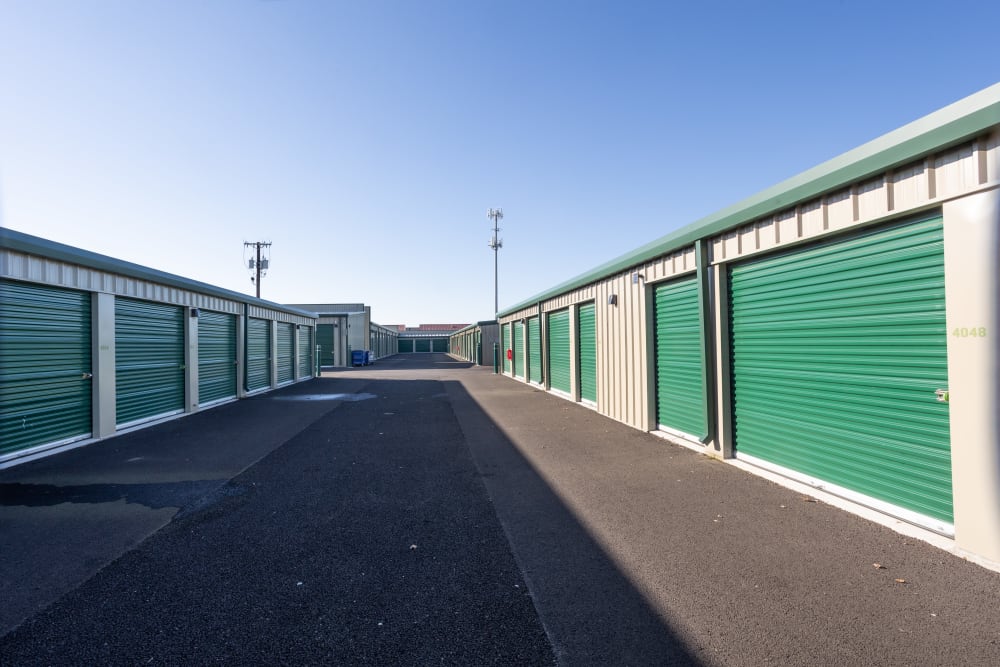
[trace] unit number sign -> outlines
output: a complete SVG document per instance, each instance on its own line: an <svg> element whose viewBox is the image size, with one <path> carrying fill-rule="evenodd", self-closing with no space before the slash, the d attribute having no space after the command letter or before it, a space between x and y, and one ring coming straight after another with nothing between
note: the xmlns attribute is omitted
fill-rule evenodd
<svg viewBox="0 0 1000 667"><path fill-rule="evenodd" d="M964 327L957 327L952 330L951 335L955 337L966 338L985 338L987 335L987 327L972 327L968 328Z"/></svg>

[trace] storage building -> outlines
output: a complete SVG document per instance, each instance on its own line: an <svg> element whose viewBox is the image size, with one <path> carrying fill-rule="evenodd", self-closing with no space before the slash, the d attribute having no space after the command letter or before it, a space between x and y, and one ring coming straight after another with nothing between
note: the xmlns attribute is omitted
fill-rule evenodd
<svg viewBox="0 0 1000 667"><path fill-rule="evenodd" d="M291 304L295 307L318 314L317 334L320 351L320 365L326 367L343 367L352 365L351 356L352 351L359 350L370 352L373 360L393 355L398 352L398 332L393 329L376 324L371 320L371 307L361 303L349 303L331 304Z"/></svg>
<svg viewBox="0 0 1000 667"><path fill-rule="evenodd" d="M469 325L457 331L450 336L450 353L457 358L479 365L492 365L494 361L494 347L498 342L498 336L499 328L496 320L488 320Z"/></svg>
<svg viewBox="0 0 1000 667"><path fill-rule="evenodd" d="M504 374L542 387L638 429L654 431L719 458L735 458L953 539L958 551L1000 564L1000 438L998 434L998 343L1000 332L1000 83L502 311L499 315Z"/></svg>
<svg viewBox="0 0 1000 667"><path fill-rule="evenodd" d="M7 229L0 229L0 467L101 439L132 428L313 377L317 373L314 313L262 300Z"/></svg>

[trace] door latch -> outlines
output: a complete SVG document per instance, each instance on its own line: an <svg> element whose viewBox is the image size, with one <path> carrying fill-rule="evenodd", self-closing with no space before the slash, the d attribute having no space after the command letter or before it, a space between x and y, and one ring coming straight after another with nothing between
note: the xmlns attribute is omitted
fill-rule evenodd
<svg viewBox="0 0 1000 667"><path fill-rule="evenodd" d="M946 389L937 389L935 392L936 398L938 402L945 402L945 403L949 402L949 391Z"/></svg>

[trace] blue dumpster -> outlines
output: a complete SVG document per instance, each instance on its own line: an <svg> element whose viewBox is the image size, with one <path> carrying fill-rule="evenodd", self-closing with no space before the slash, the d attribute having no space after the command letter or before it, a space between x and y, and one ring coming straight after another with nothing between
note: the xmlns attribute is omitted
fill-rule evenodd
<svg viewBox="0 0 1000 667"><path fill-rule="evenodd" d="M352 350L352 366L364 366L366 363L367 352L364 350Z"/></svg>
<svg viewBox="0 0 1000 667"><path fill-rule="evenodd" d="M366 351L366 355L365 364L369 365L373 364L375 360L375 356L373 352L371 351Z"/></svg>

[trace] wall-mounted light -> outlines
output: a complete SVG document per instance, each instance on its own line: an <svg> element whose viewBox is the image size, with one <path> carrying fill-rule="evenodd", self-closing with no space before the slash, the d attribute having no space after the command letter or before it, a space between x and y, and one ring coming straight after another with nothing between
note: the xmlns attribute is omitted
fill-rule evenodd
<svg viewBox="0 0 1000 667"><path fill-rule="evenodd" d="M190 311L190 317L193 318L198 318L200 313L199 309L197 308L192 308Z"/></svg>
<svg viewBox="0 0 1000 667"><path fill-rule="evenodd" d="M296 330L301 330L301 326L300 324L296 324Z"/></svg>
<svg viewBox="0 0 1000 667"><path fill-rule="evenodd" d="M631 278L632 276L632 284L638 284L640 280L644 280L645 279L643 275L638 272L633 272Z"/></svg>
<svg viewBox="0 0 1000 667"><path fill-rule="evenodd" d="M618 302L617 295L615 294L610 294L608 297L608 305L617 306L617 300Z"/></svg>

